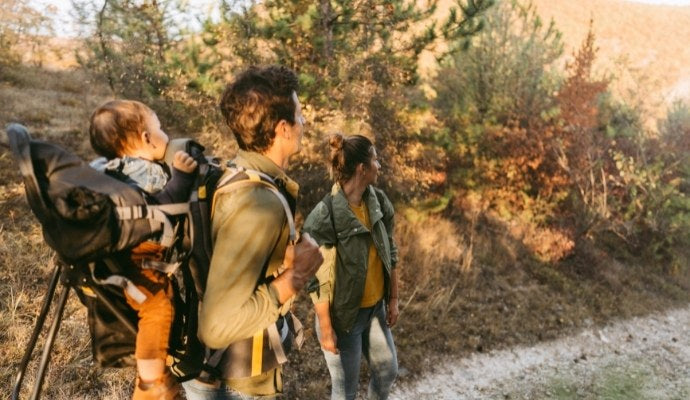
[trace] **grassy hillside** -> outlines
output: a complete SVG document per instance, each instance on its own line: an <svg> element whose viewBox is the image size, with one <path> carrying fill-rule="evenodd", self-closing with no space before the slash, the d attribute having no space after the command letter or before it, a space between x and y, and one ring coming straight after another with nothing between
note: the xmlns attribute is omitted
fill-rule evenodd
<svg viewBox="0 0 690 400"><path fill-rule="evenodd" d="M458 357L517 344L528 344L551 339L586 326L602 324L614 319L646 314L690 301L690 278L686 267L675 269L617 248L617 241L595 243L591 237L577 237L576 252L560 231L541 225L527 224L482 204L487 199L448 195L440 202L424 204L397 204L397 239L400 247L401 319L394 331L400 359L402 382L434 367L443 356ZM669 88L687 76L688 55L683 37L687 37L688 8L651 7L614 1L577 2L554 0L535 2L547 18L550 11L564 34L567 54L585 38L590 16L594 16L602 72L622 54L634 54L631 81L644 83L667 79ZM23 188L8 148L4 134L0 134L0 319L0 388L8 392L39 308L49 275L51 254L24 199ZM0 65L0 126L16 121L27 125L35 137L58 142L86 158L92 157L86 138L87 118L96 105L115 95L100 82L82 71ZM132 370L99 370L91 360L84 308L73 298L68 307L46 382L46 399L125 399L131 392ZM313 331L313 314L306 296L301 296L295 309L307 328L305 349L292 355L285 377L287 399L322 399L327 397L329 377ZM311 170L300 179L304 192L324 184L321 176ZM305 146L304 156L315 160L316 146ZM634 26L651 26L647 34L639 34ZM597 15L587 9L590 5L597 5ZM678 25L661 35L660 31L673 24ZM310 124L316 119L309 110ZM649 48L659 48L648 55Z"/></svg>
<svg viewBox="0 0 690 400"><path fill-rule="evenodd" d="M667 103L678 97L690 100L690 48L687 43L690 38L690 6L671 6L642 4L623 0L589 0L583 1L553 0L534 0L534 4L545 21L554 20L558 28L562 31L567 56L577 47L586 35L591 18L596 38L596 43L599 49L598 68L622 79L618 87L623 96L628 89L641 89L645 96L651 95L651 103L662 101Z"/></svg>
<svg viewBox="0 0 690 400"><path fill-rule="evenodd" d="M595 67L599 74L613 76L616 80L614 87L618 95L627 100L639 101L657 117L662 116L666 106L677 98L690 99L690 48L687 44L690 39L690 6L649 5L623 0L531 0L534 6L546 25L552 20L563 34L564 52L561 63L571 60L573 51L578 48L586 36L591 19L599 52ZM455 0L440 0L438 14L443 17L451 5L455 4ZM432 60L427 58L427 64Z"/></svg>
<svg viewBox="0 0 690 400"><path fill-rule="evenodd" d="M593 248L554 266L540 261L524 243L526 236L548 237L549 231L527 232L517 224L507 223L493 214L466 214L467 205L457 203L448 208L444 215L428 216L405 213L406 206L400 203L397 234L401 253L401 321L394 331L399 351L403 381L433 367L441 356L459 356L520 343L530 343L555 337L583 326L602 323L611 319L647 313L687 301L690 282L684 273L669 275L661 271L626 266ZM23 189L6 144L0 144L0 290L0 385L6 393L12 384L16 369L38 313L51 269L51 252L43 242L40 231L24 200ZM89 81L89 77L78 71L52 71L19 67L0 76L0 97L7 106L0 111L0 125L16 120L27 124L36 137L58 142L85 157L92 156L84 137L86 121L91 108L111 95L100 85ZM133 372L129 370L100 370L92 364L84 309L73 296L68 306L54 352L45 387L45 397L53 399L123 399L130 393ZM290 399L321 399L327 396L328 376L313 330L313 318L307 297L301 297L296 311L305 323L307 340L305 348L292 356L286 375L286 390Z"/></svg>

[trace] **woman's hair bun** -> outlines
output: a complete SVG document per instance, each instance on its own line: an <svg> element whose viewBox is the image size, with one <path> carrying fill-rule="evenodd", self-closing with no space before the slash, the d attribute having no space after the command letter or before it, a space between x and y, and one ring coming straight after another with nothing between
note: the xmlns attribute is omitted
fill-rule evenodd
<svg viewBox="0 0 690 400"><path fill-rule="evenodd" d="M339 151L343 146L344 139L343 135L339 133L336 133L329 136L329 147L330 147L332 151Z"/></svg>
<svg viewBox="0 0 690 400"><path fill-rule="evenodd" d="M373 144L369 139L361 135L352 135L345 137L342 133L331 134L328 140L330 151L329 163L330 165L331 177L337 182L341 183L348 180L354 175L359 164L368 164L372 158L372 150Z"/></svg>

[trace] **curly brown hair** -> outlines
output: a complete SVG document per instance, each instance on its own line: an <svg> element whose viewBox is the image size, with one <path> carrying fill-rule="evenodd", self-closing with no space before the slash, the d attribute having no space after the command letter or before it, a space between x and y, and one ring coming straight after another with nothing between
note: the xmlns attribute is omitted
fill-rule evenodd
<svg viewBox="0 0 690 400"><path fill-rule="evenodd" d="M298 91L298 80L295 72L286 67L273 65L265 67L253 66L237 76L235 80L225 88L219 103L220 110L230 130L234 134L240 149L262 153L266 151L272 144L275 137L275 128L282 119L294 125L297 105L293 98L293 93Z"/></svg>

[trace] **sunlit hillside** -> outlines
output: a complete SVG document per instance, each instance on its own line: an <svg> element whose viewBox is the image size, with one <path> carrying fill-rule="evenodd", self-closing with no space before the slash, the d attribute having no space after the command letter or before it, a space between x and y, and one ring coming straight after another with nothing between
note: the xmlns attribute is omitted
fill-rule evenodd
<svg viewBox="0 0 690 400"><path fill-rule="evenodd" d="M532 0L544 25L553 19L564 44L540 30L520 29L535 24L537 18L503 0L493 10L474 11L489 22L472 39L476 45L456 54L441 70L430 52L419 64L415 47L407 50L404 40L415 37L429 20L407 11L408 0L337 2L355 18L347 25L311 0L279 0L260 3L276 12L235 13L226 20L210 21L201 35L178 37L174 18L154 28L138 6L144 2L155 15L164 16L163 5L186 1L98 1L112 25L101 26L92 40L48 38L31 19L15 28L0 12L0 128L13 121L26 125L33 137L61 145L88 161L95 156L88 139L89 118L96 107L111 98L144 100L155 112L170 137L193 137L205 146L207 153L226 161L238 148L218 110L218 98L236 73L256 63L282 63L298 71L305 123L302 152L285 171L301 185L296 219L298 226L331 187L327 172L327 133L361 133L374 139L381 166L378 184L394 202L398 262L400 318L393 330L400 368L396 389L405 387L432 370L467 371L450 363L497 350L521 348L594 329L597 343L611 351L600 329L615 320L660 313L690 303L690 40L690 7L651 6L619 0ZM5 133L0 131L0 391L10 392L50 281L53 255L26 200L24 185ZM131 398L135 370L99 368L93 360L85 306L70 296L45 379L43 398L54 400L91 399L118 400ZM313 307L305 291L296 301L294 311L305 325L305 347L290 354L284 377L286 399L327 399L331 381L316 333ZM586 351L569 359L566 371L590 367L594 361ZM642 396L626 386L616 398L690 398L686 396ZM35 353L22 395L31 389L39 358ZM450 6L460 0L440 0L436 21L442 21ZM500 385L501 398L551 398L555 396L513 396ZM581 380L565 398L600 398L580 395ZM674 95L685 96L689 103L667 107ZM26 0L0 0L0 11L8 5L27 4ZM522 363L515 385L525 384L522 371L535 372ZM485 364L485 370L503 374L505 365ZM626 372L626 381L643 381L644 374ZM159 34L172 38L165 45L149 40ZM445 43L420 41L439 52ZM465 46L468 35L461 34L452 45ZM591 52L591 25L598 53ZM15 36L12 41L3 41L3 29ZM363 373L359 395L368 389ZM471 399L496 398L485 393ZM568 61L579 67L562 70ZM671 338L675 348L685 342ZM634 331L635 340L648 340Z"/></svg>
<svg viewBox="0 0 690 400"><path fill-rule="evenodd" d="M21 55L21 60L24 64L35 65L51 70L60 70L76 68L79 66L76 55L83 47L83 42L79 39L73 39L54 37L30 36L22 39L17 46L17 52Z"/></svg>
<svg viewBox="0 0 690 400"><path fill-rule="evenodd" d="M623 0L533 0L532 3L546 25L553 19L557 28L563 35L564 50L563 63L572 58L572 52L584 41L592 19L598 52L597 73L615 76L616 80L614 87L618 94L629 99L630 91L643 94L645 106L659 116L663 109L676 98L690 99L690 6L649 5ZM440 0L438 14L443 16L456 0Z"/></svg>
<svg viewBox="0 0 690 400"><path fill-rule="evenodd" d="M631 88L632 80L646 86L641 89L650 90L663 101L667 103L676 98L690 98L690 15L690 5L686 7L643 4L621 0L590 0L582 1L560 0L533 0L539 13L546 20L553 19L563 35L567 56L580 44L586 34L591 18L596 36L596 43L599 48L599 65L602 70L618 75L621 67L627 66L629 73L625 73L621 76L624 87Z"/></svg>

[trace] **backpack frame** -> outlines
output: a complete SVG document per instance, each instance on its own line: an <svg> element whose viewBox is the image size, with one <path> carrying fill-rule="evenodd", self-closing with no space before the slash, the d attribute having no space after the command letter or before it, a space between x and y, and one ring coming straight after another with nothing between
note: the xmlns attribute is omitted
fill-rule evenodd
<svg viewBox="0 0 690 400"><path fill-rule="evenodd" d="M51 165L39 165L44 160L35 154L42 148L51 146L61 151L56 166L63 162L68 173L71 166L79 173L67 182L77 187L84 175L103 177L103 173L82 168L83 161L69 152L48 143L32 140L25 127L11 123L7 129L11 150L22 174L30 207L42 226L45 240L56 252L53 258L53 270L46 294L19 368L12 394L12 400L19 399L25 373L45 323L58 286L61 287L51 324L46 336L31 399L39 399L53 344L61 323L62 315L72 287L89 312L88 322L92 340L92 353L96 362L105 367L120 367L134 365L133 355L137 329L138 316L126 303L122 289L127 287L127 280L119 275L124 265L128 263L126 250L155 233L162 232L164 240L175 240L171 231L178 230L170 221L170 216L186 214L186 220L182 222L187 253L182 262L183 266L174 273L182 277L173 280L176 310L170 338L169 353L174 360L171 368L180 381L196 378L201 372L206 374L214 369L207 366L208 354L196 335L199 299L203 296L212 251L211 228L211 214L215 190L221 188L227 192L243 186L261 184L276 194L285 208L287 221L290 228L290 240L294 242L295 232L292 210L272 178L240 169L219 183L223 170L216 159L204 157L202 146L188 139L171 139L166 152L166 160L171 160L177 150L186 150L199 163L199 174L188 206L182 207L178 204L151 206L139 198L141 194L129 185L113 178L105 181L115 195L115 199L93 199L86 195L87 212L84 218L84 207L67 207L67 212L55 216L54 193L46 193L47 183L40 181ZM70 249L59 234L65 214L78 216L91 222L88 212L96 208L95 216L105 218L99 245L87 250ZM126 193L130 196L118 203L119 193ZM113 209L96 206L115 202ZM84 196L80 191L76 196L83 204Z"/></svg>

